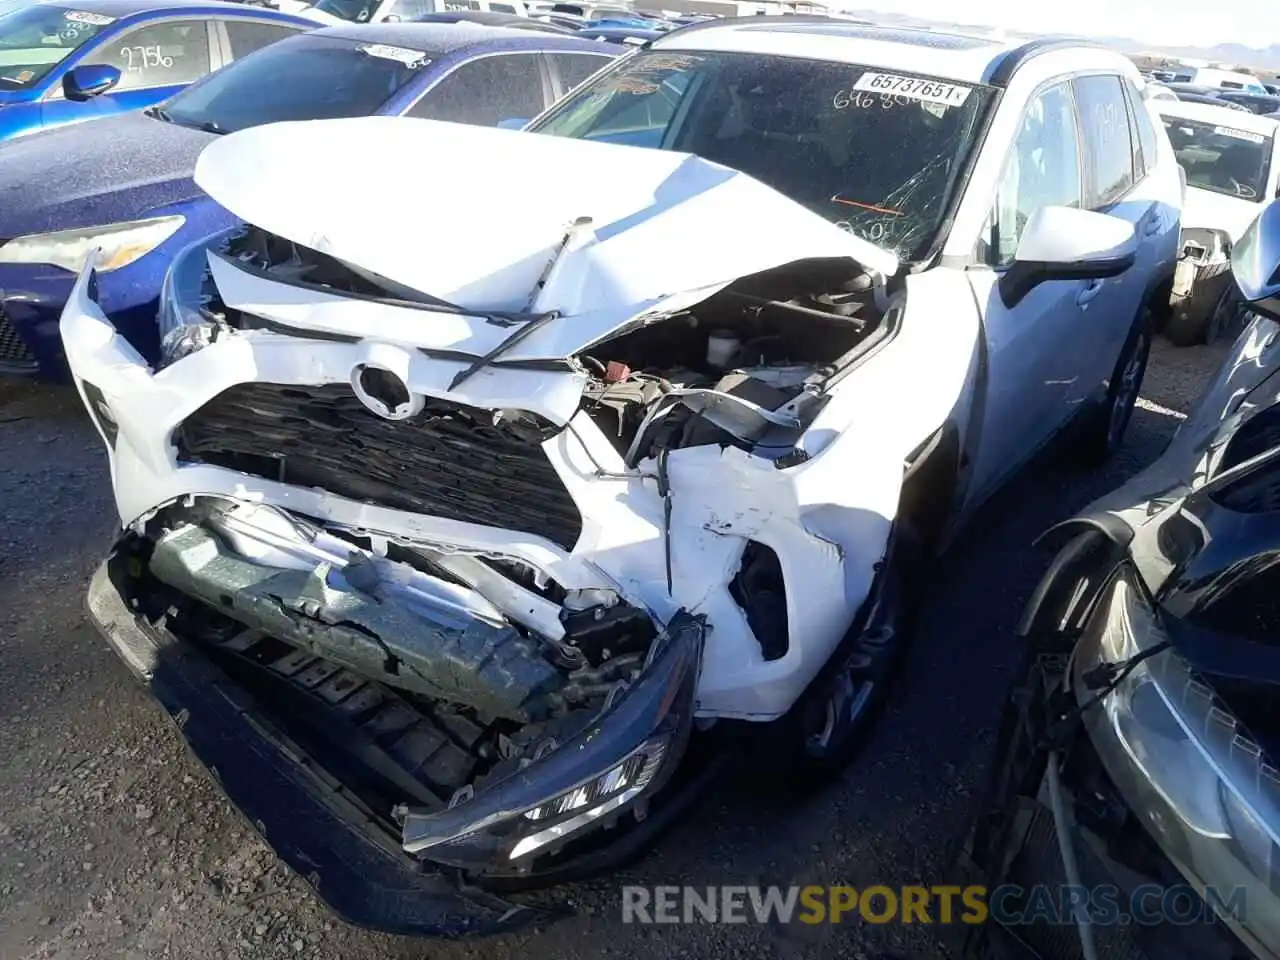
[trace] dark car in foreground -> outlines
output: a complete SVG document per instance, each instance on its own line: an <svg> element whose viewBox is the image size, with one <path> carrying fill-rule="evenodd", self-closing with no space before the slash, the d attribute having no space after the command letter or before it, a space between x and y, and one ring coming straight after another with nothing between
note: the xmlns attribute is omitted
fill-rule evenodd
<svg viewBox="0 0 1280 960"><path fill-rule="evenodd" d="M86 254L95 246L104 250L98 273L102 305L135 347L150 358L158 351L157 305L164 274L174 254L190 243L235 223L233 216L198 190L191 178L197 157L206 144L225 133L267 123L370 115L407 116L491 125L512 116L533 116L610 60L616 49L577 38L460 23L347 25L300 34L237 62L152 109L24 138L6 146L0 159L0 341L0 374L62 376L64 367L58 331L58 318ZM334 189L357 189L362 177L379 177L378 170L335 173ZM107 163L103 143L111 144Z"/></svg>
<svg viewBox="0 0 1280 960"><path fill-rule="evenodd" d="M1005 922L970 930L963 956L1065 960L1121 957L1134 960L1243 960L1280 954L1280 467L1280 205L1271 204L1242 238L1233 258L1236 281L1253 317L1225 364L1160 460L1055 532L1067 540L1031 601L1021 625L1026 669L1005 715L992 780L963 860L974 881L1011 891L1003 903ZM1034 924L1020 917L1036 884L1085 892L1077 909L1055 893Z"/></svg>
<svg viewBox="0 0 1280 960"><path fill-rule="evenodd" d="M51 128L146 107L165 98L224 65L280 39L316 26L306 19L244 4L196 0L68 0L54 3L33 3L0 10L0 141Z"/></svg>

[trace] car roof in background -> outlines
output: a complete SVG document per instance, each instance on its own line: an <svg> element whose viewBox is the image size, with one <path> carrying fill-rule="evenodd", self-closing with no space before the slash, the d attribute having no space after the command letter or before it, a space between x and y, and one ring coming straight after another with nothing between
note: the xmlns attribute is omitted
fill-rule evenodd
<svg viewBox="0 0 1280 960"><path fill-rule="evenodd" d="M229 12L245 15L264 15L270 17L288 16L280 11L265 7L226 0L49 0L31 6L50 6L78 10L120 18L149 13L163 14L171 10L207 10L221 14ZM298 20L297 16L289 19Z"/></svg>
<svg viewBox="0 0 1280 960"><path fill-rule="evenodd" d="M519 15L490 11L467 11L445 11L426 14L416 18L411 22L418 23L474 23L487 26L498 26L521 30L531 30L539 32L571 36L576 32L567 27Z"/></svg>
<svg viewBox="0 0 1280 960"><path fill-rule="evenodd" d="M1266 135L1274 134L1277 127L1277 119L1266 116L1260 116L1247 111L1239 111L1225 105L1169 100L1155 100L1150 102L1161 115L1229 126L1234 129Z"/></svg>
<svg viewBox="0 0 1280 960"><path fill-rule="evenodd" d="M384 44L418 50L433 56L444 56L459 50L483 44L535 47L550 46L560 49L598 49L598 43L571 35L484 25L466 21L449 22L384 22L373 24L344 24L321 28L306 35L339 38L361 43Z"/></svg>
<svg viewBox="0 0 1280 960"><path fill-rule="evenodd" d="M1028 54L1077 46L1124 61L1123 55L1085 38L1060 37L1035 39L1009 38L921 28L878 25L867 21L817 15L784 15L725 18L691 25L669 32L652 44L653 48L777 54L877 66L972 83L1004 83L998 77Z"/></svg>

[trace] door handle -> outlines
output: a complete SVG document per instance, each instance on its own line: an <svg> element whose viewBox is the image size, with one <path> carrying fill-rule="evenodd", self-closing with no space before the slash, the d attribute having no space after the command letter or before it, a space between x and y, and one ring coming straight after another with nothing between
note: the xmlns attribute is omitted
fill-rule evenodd
<svg viewBox="0 0 1280 960"><path fill-rule="evenodd" d="M1144 237L1149 237L1159 232L1162 227L1162 220L1158 216L1152 215L1145 223L1143 233Z"/></svg>
<svg viewBox="0 0 1280 960"><path fill-rule="evenodd" d="M1085 306L1097 296L1102 290L1106 282L1101 279L1094 279L1085 286L1078 295L1076 301L1079 306Z"/></svg>

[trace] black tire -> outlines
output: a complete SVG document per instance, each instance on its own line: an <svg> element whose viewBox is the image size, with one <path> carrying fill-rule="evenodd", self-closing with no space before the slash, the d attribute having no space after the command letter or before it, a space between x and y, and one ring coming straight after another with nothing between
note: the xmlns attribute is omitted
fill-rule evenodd
<svg viewBox="0 0 1280 960"><path fill-rule="evenodd" d="M891 548L880 576L881 584L876 605L864 628L846 640L785 716L767 725L757 746L768 752L768 765L779 774L765 789L795 795L818 790L835 780L857 753L882 709L910 637L910 591L917 580L923 553L916 537L901 522L891 539Z"/></svg>
<svg viewBox="0 0 1280 960"><path fill-rule="evenodd" d="M1165 337L1174 345L1180 347L1189 347L1207 344L1208 340L1211 315L1185 312L1175 310L1170 316L1162 331Z"/></svg>
<svg viewBox="0 0 1280 960"><path fill-rule="evenodd" d="M1078 460L1085 465L1096 466L1105 462L1120 448L1138 398L1147 367L1154 334L1150 310L1145 306L1121 351L1112 372L1106 397L1101 406L1090 414L1081 429L1074 451Z"/></svg>
<svg viewBox="0 0 1280 960"><path fill-rule="evenodd" d="M1221 323L1218 312L1234 290L1234 283L1230 277L1222 278L1222 274L1230 269L1229 260L1203 270L1196 280L1197 290L1213 282L1227 281L1225 291L1209 312L1202 312L1198 309L1173 309L1161 332L1175 346L1184 347L1211 344L1221 331ZM1194 307L1198 298L1193 296L1188 303Z"/></svg>

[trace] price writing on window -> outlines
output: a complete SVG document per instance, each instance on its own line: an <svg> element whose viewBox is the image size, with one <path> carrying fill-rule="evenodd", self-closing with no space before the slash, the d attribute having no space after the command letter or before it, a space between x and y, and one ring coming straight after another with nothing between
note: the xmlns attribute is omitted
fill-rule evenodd
<svg viewBox="0 0 1280 960"><path fill-rule="evenodd" d="M150 46L128 46L120 48L120 57L125 63L125 72L134 73L143 73L153 69L162 68L171 68L174 64L174 58L163 54L162 46L158 45Z"/></svg>
<svg viewBox="0 0 1280 960"><path fill-rule="evenodd" d="M948 106L961 106L968 98L972 88L947 82L875 72L865 72L853 86L853 91L890 94L912 100L944 104Z"/></svg>

